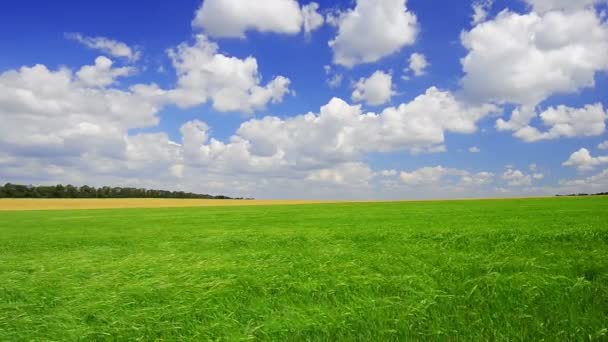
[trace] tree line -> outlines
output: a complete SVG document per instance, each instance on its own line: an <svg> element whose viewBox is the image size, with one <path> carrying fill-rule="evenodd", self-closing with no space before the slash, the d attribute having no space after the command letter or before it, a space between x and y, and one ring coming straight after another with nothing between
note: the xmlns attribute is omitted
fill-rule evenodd
<svg viewBox="0 0 608 342"><path fill-rule="evenodd" d="M0 187L0 198L164 198L187 199L233 199L226 196L218 196L180 191L173 191L126 187L114 187L104 186L98 188L86 185L78 187L71 185L65 185L61 184L48 186L42 186L24 185L7 183Z"/></svg>
<svg viewBox="0 0 608 342"><path fill-rule="evenodd" d="M569 194L563 195L559 194L555 196L559 197L568 197L587 196L608 196L608 192L599 192L601 193L597 193L591 194L585 193Z"/></svg>

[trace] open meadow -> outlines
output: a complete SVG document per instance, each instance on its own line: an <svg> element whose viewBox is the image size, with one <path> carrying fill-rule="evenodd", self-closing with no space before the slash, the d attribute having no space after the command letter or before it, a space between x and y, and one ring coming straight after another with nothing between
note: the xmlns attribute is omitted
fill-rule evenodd
<svg viewBox="0 0 608 342"><path fill-rule="evenodd" d="M521 341L544 340L608 340L608 198L604 197L497 200L276 205L132 209L0 211L0 341L79 340L361 340L500 340Z"/></svg>

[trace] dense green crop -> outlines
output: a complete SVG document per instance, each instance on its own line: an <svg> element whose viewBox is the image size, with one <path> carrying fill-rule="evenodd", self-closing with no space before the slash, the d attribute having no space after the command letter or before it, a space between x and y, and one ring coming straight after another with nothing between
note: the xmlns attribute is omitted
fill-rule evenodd
<svg viewBox="0 0 608 342"><path fill-rule="evenodd" d="M582 198L392 203L335 204L286 206L17 212L0 212L0 340L144 340L207 339L316 340L536 340L604 340L608 339L608 197Z"/></svg>

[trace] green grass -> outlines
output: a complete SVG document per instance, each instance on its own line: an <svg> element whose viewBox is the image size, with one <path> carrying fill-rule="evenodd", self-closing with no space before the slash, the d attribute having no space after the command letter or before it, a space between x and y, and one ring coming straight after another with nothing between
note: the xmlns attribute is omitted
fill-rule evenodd
<svg viewBox="0 0 608 342"><path fill-rule="evenodd" d="M608 340L608 197L435 202L301 205L291 206L19 212L0 212L0 341L39 340L361 340L499 340L520 341L545 340Z"/></svg>

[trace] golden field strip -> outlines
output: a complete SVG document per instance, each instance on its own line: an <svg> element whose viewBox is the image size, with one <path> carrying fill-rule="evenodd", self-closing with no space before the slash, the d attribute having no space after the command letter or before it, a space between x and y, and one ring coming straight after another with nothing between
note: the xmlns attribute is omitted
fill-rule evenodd
<svg viewBox="0 0 608 342"><path fill-rule="evenodd" d="M335 203L339 201L297 200L217 200L195 199L0 199L0 211L54 210L99 209L140 208L162 208L195 207L246 206L279 205L314 204L321 203Z"/></svg>

